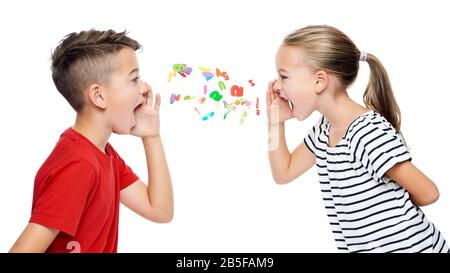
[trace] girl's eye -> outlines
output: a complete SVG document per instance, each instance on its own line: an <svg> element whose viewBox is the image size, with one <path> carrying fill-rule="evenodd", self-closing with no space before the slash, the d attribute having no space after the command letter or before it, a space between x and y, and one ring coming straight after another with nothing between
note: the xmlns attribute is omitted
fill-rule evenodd
<svg viewBox="0 0 450 273"><path fill-rule="evenodd" d="M137 81L141 78L138 76L131 81L135 82L139 82Z"/></svg>
<svg viewBox="0 0 450 273"><path fill-rule="evenodd" d="M283 80L287 79L288 77L280 75L280 78Z"/></svg>

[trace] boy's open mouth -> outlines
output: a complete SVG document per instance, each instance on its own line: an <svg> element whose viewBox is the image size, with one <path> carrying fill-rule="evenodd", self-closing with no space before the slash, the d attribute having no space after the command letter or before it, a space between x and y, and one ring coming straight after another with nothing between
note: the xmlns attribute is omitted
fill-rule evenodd
<svg viewBox="0 0 450 273"><path fill-rule="evenodd" d="M135 105L134 112L138 111L143 105L144 101L140 101L136 106Z"/></svg>

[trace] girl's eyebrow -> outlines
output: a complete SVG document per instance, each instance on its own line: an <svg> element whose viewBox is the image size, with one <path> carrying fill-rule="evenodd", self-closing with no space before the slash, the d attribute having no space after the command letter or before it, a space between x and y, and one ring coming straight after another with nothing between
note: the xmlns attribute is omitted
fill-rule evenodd
<svg viewBox="0 0 450 273"><path fill-rule="evenodd" d="M277 71L279 72L283 72L287 73L288 72L284 69L282 68Z"/></svg>
<svg viewBox="0 0 450 273"><path fill-rule="evenodd" d="M135 68L127 75L130 75L135 72L139 72L139 68Z"/></svg>

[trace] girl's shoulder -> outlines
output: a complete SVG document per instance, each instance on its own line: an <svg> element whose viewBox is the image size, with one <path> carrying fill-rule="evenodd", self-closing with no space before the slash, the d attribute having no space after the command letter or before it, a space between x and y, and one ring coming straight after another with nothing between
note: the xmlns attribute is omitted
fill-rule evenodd
<svg viewBox="0 0 450 273"><path fill-rule="evenodd" d="M366 140L371 139L371 135L378 135L381 133L392 135L399 136L395 129L389 121L377 112L373 110L371 110L361 115L351 122L343 138L350 147L352 143L355 143L364 139ZM320 136L328 137L330 124L328 120L321 114L317 121L311 129L308 135L312 137L315 136L316 138Z"/></svg>
<svg viewBox="0 0 450 273"><path fill-rule="evenodd" d="M364 127L381 128L385 129L386 128L390 128L394 129L392 125L381 115L378 112L371 110L363 114L353 121L349 126L347 134L349 135L354 134Z"/></svg>
<svg viewBox="0 0 450 273"><path fill-rule="evenodd" d="M401 135L397 132L391 123L384 117L375 111L372 110L362 115L353 122L349 128L346 137L346 139L350 146L356 146L360 143L367 143L381 138L397 138L402 139Z"/></svg>

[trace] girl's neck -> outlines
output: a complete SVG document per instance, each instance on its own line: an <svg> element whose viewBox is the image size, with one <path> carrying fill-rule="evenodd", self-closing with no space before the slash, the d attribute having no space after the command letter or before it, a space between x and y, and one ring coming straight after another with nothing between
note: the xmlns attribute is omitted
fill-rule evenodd
<svg viewBox="0 0 450 273"><path fill-rule="evenodd" d="M318 111L323 114L325 118L329 121L331 126L338 130L345 130L349 125L355 119L362 114L369 110L354 101L348 96L347 92L344 88L343 90L337 90L328 96L330 97L325 97L321 104L318 108Z"/></svg>

